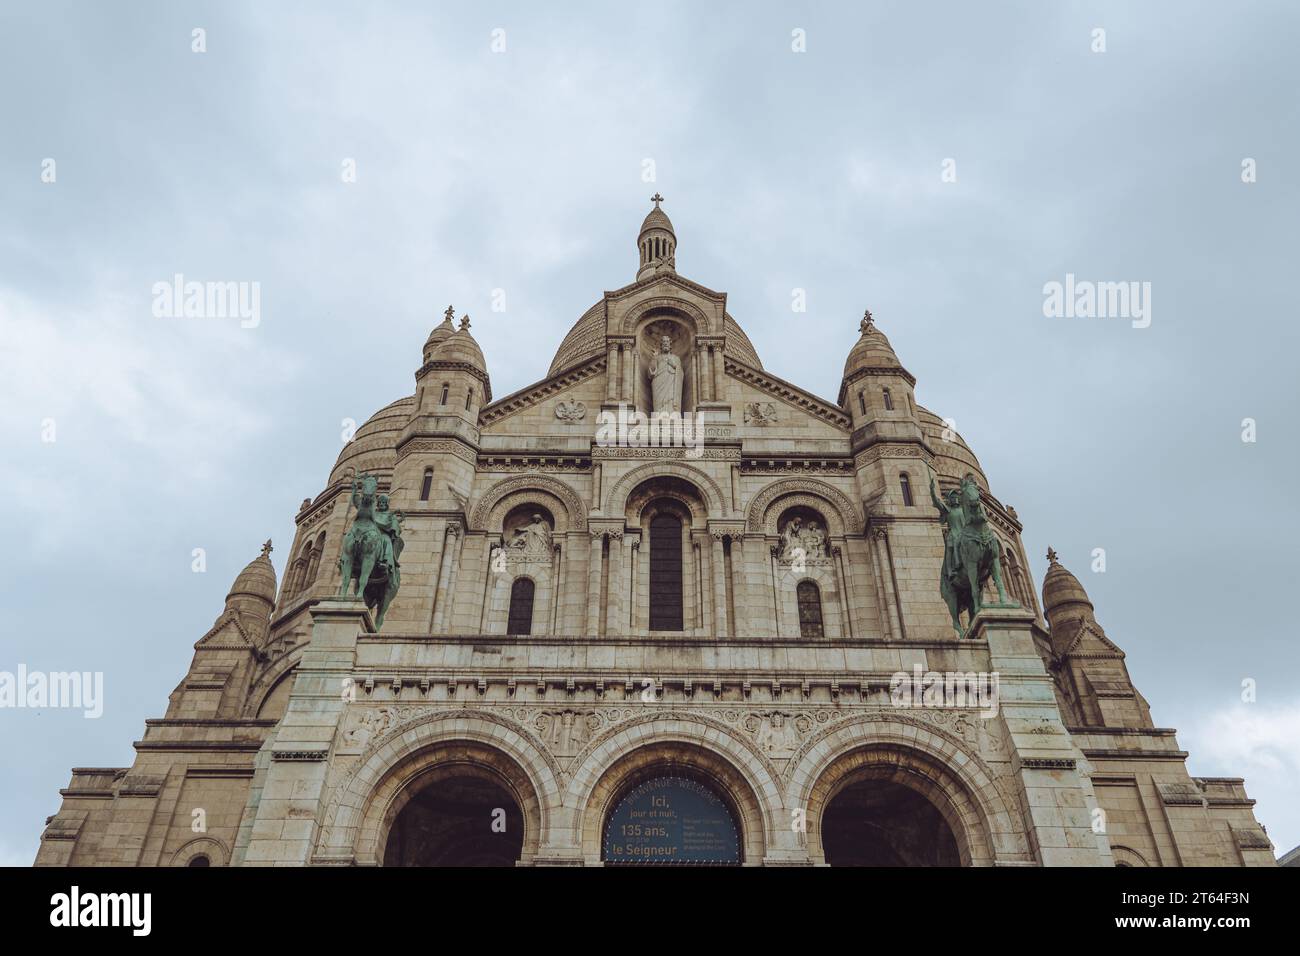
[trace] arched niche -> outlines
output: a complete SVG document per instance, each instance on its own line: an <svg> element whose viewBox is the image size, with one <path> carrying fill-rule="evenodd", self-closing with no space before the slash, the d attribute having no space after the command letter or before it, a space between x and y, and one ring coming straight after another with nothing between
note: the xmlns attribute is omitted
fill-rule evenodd
<svg viewBox="0 0 1300 956"><path fill-rule="evenodd" d="M635 373L634 380L634 402L636 408L649 415L653 409L653 386L650 372L656 357L666 351L676 357L681 366L683 377L679 412L684 413L697 407L704 395L699 385L703 372L696 366L694 345L696 333L692 323L682 313L669 310L662 310L647 314L638 325L634 334Z"/></svg>

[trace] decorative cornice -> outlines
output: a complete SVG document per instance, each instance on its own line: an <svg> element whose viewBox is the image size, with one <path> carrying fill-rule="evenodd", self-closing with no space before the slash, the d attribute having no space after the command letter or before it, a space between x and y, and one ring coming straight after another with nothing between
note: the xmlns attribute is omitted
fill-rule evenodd
<svg viewBox="0 0 1300 956"><path fill-rule="evenodd" d="M397 445L397 457L399 461L412 454L450 454L472 464L477 462L477 449L458 438L433 438L411 437Z"/></svg>

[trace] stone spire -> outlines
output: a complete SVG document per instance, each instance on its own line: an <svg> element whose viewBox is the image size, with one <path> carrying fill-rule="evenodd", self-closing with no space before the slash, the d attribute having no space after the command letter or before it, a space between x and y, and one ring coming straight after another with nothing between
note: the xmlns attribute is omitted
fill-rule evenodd
<svg viewBox="0 0 1300 956"><path fill-rule="evenodd" d="M655 205L643 221L638 237L639 261L638 280L661 273L675 273L675 257L676 237L672 222L659 206L665 199L657 192L650 198Z"/></svg>
<svg viewBox="0 0 1300 956"><path fill-rule="evenodd" d="M225 611L237 614L247 631L259 641L268 633L270 615L275 601L277 587L276 574L269 557L273 543L268 539L262 547L261 553L248 564L236 578L226 599Z"/></svg>
<svg viewBox="0 0 1300 956"><path fill-rule="evenodd" d="M883 376L905 382L909 391L915 384L915 379L903 368L888 339L875 323L873 314L867 308L859 324L860 336L847 356L839 395L839 404L853 411L849 404L851 395L861 389L863 380L870 377L878 378Z"/></svg>
<svg viewBox="0 0 1300 956"><path fill-rule="evenodd" d="M1051 648L1059 663L1058 689L1065 697L1077 723L1090 726L1149 728L1153 726L1147 702L1135 688L1128 673L1123 652L1107 635L1096 619L1094 606L1080 581L1061 564L1055 551L1049 547L1047 554L1049 565L1042 587L1044 615L1048 619Z"/></svg>

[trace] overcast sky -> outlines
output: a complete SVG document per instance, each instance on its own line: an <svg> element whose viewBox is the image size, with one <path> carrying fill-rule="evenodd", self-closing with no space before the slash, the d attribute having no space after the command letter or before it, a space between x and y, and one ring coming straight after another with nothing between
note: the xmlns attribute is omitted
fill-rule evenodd
<svg viewBox="0 0 1300 956"><path fill-rule="evenodd" d="M823 3L770 6L657 2L618 10L572 4L39 3L0 8L0 477L10 544L0 552L0 669L103 671L106 703L98 721L71 711L0 710L0 863L29 864L72 766L129 766L146 718L159 717L237 573L269 536L282 571L298 502L321 491L339 449L342 425L411 392L424 338L449 302L472 315L498 397L542 378L564 332L604 292L634 279L636 231L657 189L677 229L679 273L722 292L770 371L832 400L866 306L916 378L919 402L958 423L1000 499L1017 507L1039 585L1049 544L1082 581L1160 726L1176 727L1193 775L1243 776L1280 853L1300 842L1300 644L1295 627L1299 497L1284 486L1297 475L1296 258L1300 15L1286 4ZM1043 316L1043 286L1070 273L1087 280L1151 282L1151 323ZM151 287L175 276L260 283L260 320L156 318ZM806 289L808 313L792 313L792 289ZM191 572L193 549L206 549L207 573ZM1242 442L1242 419L1256 419L1257 441ZM1093 549L1105 548L1106 572L1091 571ZM1242 681L1256 681L1256 702L1242 703Z"/></svg>

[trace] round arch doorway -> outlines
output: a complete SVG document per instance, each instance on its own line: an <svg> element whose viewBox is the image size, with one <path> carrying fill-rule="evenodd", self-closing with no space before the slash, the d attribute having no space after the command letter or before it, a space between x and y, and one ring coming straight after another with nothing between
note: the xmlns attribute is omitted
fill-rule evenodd
<svg viewBox="0 0 1300 956"><path fill-rule="evenodd" d="M492 773L469 766L459 766L436 775L402 807L390 827L384 854L384 866L471 867L513 866L520 860L524 839L524 818L514 796Z"/></svg>
<svg viewBox="0 0 1300 956"><path fill-rule="evenodd" d="M912 788L889 780L867 777L844 787L832 797L823 814L821 829L824 856L828 865L890 867L925 866L960 866L961 859L956 838L946 818L932 802Z"/></svg>
<svg viewBox="0 0 1300 956"><path fill-rule="evenodd" d="M741 838L734 811L719 791L702 778L678 773L667 773L650 777L630 788L616 801L605 822L602 838L602 860L606 865L739 866L742 861Z"/></svg>

